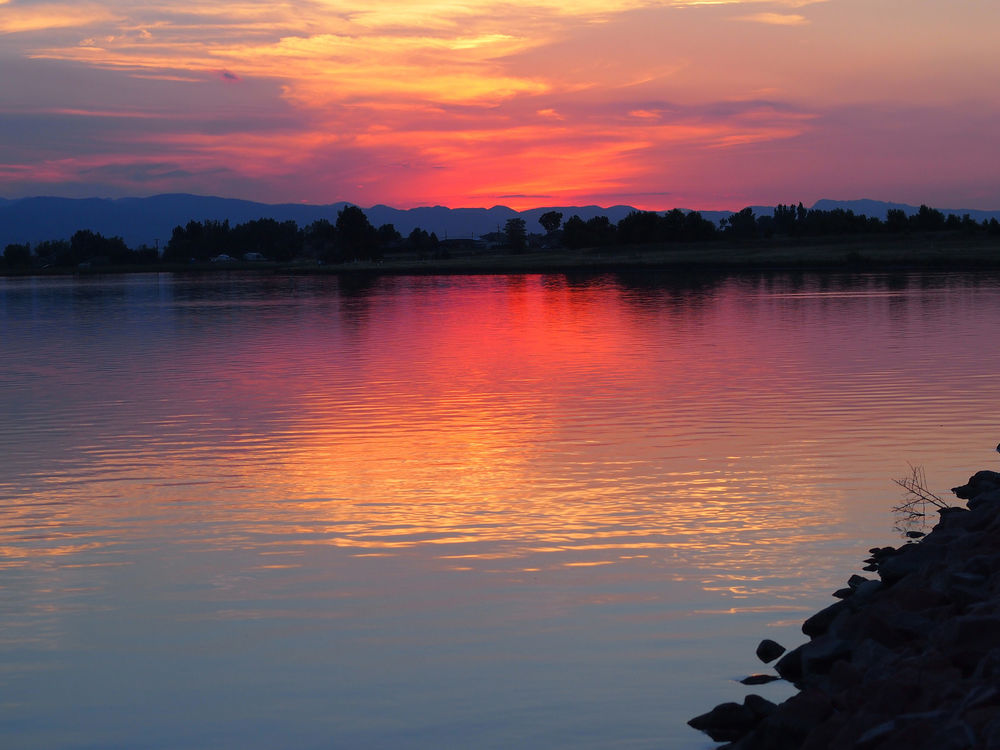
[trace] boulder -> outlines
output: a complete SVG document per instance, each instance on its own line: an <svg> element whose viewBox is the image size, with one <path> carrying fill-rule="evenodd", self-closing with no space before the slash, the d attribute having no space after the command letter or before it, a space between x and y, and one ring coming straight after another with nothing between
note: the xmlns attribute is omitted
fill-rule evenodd
<svg viewBox="0 0 1000 750"><path fill-rule="evenodd" d="M979 471L971 477L965 485L953 488L952 491L958 498L968 500L974 498L979 494L990 491L1000 489L1000 473L993 471Z"/></svg>
<svg viewBox="0 0 1000 750"><path fill-rule="evenodd" d="M808 636L813 637L826 633L834 621L839 615L847 610L848 606L845 601L839 601L830 605L812 616L805 621L802 626L802 632Z"/></svg>
<svg viewBox="0 0 1000 750"><path fill-rule="evenodd" d="M744 736L759 723L761 718L749 707L733 702L727 702L717 706L709 712L689 720L688 725L707 734L714 740L718 742L729 742L737 740Z"/></svg>
<svg viewBox="0 0 1000 750"><path fill-rule="evenodd" d="M756 652L757 657L765 664L773 661L786 652L786 648L774 641L769 639L763 639L757 647Z"/></svg>

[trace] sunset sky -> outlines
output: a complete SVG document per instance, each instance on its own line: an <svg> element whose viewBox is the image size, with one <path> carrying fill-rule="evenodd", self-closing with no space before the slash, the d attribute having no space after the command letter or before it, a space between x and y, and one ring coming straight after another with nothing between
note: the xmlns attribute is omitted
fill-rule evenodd
<svg viewBox="0 0 1000 750"><path fill-rule="evenodd" d="M0 198L40 195L120 197L185 192L276 202L470 206L633 205L644 208L737 209L746 205L863 197L953 208L1000 209L1000 2L989 0L518 0L479 3L468 0L284 0L0 0Z"/></svg>

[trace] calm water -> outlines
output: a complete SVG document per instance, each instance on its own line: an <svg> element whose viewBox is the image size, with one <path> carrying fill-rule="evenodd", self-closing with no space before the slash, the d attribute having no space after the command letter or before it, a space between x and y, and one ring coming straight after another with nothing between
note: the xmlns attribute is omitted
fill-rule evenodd
<svg viewBox="0 0 1000 750"><path fill-rule="evenodd" d="M941 495L979 468L996 467L1000 382L1000 283L993 277L953 275L701 279L542 276L384 279L363 283L314 278L142 276L101 279L0 280L0 745L6 748L528 748L699 748L713 746L683 724L692 715L750 692L733 680L761 668L752 653L761 637L799 644L798 624L854 571L870 546L898 542L889 508L900 495L890 481L918 463ZM785 687L753 688L777 700Z"/></svg>

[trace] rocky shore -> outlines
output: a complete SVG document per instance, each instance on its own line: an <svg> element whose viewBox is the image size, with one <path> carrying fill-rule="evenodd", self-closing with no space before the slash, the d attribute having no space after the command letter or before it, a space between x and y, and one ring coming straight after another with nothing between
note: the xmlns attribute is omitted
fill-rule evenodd
<svg viewBox="0 0 1000 750"><path fill-rule="evenodd" d="M810 641L789 652L772 641L763 641L756 652L764 663L775 661L777 676L794 684L800 692L778 705L756 695L748 695L743 703L726 703L687 722L731 750L858 748L862 750L959 750L1000 747L1000 472L981 471L953 491L968 507L944 507L932 532L900 547L872 548L867 568L879 577L852 576L846 587L833 594L839 600L806 620L801 628ZM762 674L744 683L753 685L776 677Z"/></svg>

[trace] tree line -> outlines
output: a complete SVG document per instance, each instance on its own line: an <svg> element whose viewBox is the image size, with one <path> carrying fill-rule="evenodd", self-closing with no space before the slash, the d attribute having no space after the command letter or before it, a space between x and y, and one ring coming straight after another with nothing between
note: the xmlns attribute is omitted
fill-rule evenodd
<svg viewBox="0 0 1000 750"><path fill-rule="evenodd" d="M163 251L144 245L130 249L120 237L106 237L90 230L78 230L70 239L7 245L1 258L7 268L79 267L87 265L146 266L222 260L257 259L284 263L304 258L329 263L378 260L388 253L407 254L421 258L445 257L454 243L463 244L465 250L492 248L518 253L534 250L605 248L642 244L697 243L719 240L750 241L778 237L799 238L944 232L1000 235L1000 223L995 218L978 222L967 214L961 217L922 205L916 213L908 216L902 209L889 209L885 220L838 208L830 210L807 209L799 205L777 205L771 215L757 215L748 207L721 220L718 225L704 218L699 212L676 209L664 212L634 210L615 224L603 215L584 220L575 214L564 221L562 212L548 210L537 219L544 232L530 233L524 218L508 219L503 230L483 236L478 243L467 241L441 241L435 234L416 227L405 239L391 223L375 228L361 209L350 205L339 211L335 222L322 219L300 229L296 222L262 218L233 226L227 221L194 221L175 227Z"/></svg>

